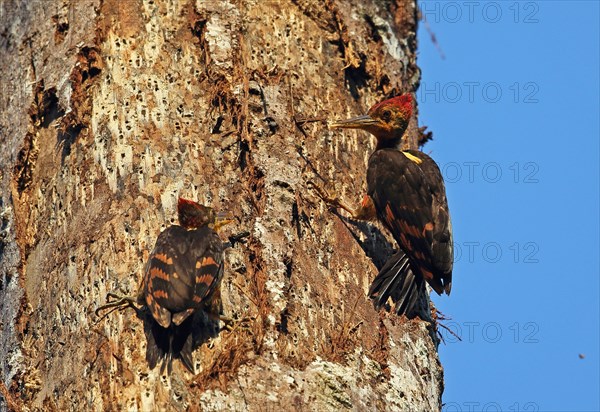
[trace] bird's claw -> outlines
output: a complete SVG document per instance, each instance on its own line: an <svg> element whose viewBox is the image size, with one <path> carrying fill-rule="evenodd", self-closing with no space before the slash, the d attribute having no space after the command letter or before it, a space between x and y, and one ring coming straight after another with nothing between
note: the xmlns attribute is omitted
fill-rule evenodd
<svg viewBox="0 0 600 412"><path fill-rule="evenodd" d="M326 203L331 210L341 209L349 213L353 219L360 219L361 215L355 210L350 207L346 204L335 194L331 195L328 191L314 183L313 181L307 181L308 185L313 188L318 196L322 201Z"/></svg>
<svg viewBox="0 0 600 412"><path fill-rule="evenodd" d="M96 316L99 316L101 311L107 309L111 309L111 311L105 314L102 318L110 313L114 310L123 309L130 307L137 308L135 305L136 299L132 297L128 296L121 296L113 292L109 292L106 297L107 303L97 308L95 311Z"/></svg>
<svg viewBox="0 0 600 412"><path fill-rule="evenodd" d="M308 186L312 188L316 192L317 196L331 208L334 209L340 208L344 208L343 204L338 196L334 194L330 194L327 190L318 185L312 181L308 181Z"/></svg>
<svg viewBox="0 0 600 412"><path fill-rule="evenodd" d="M224 322L224 326L220 330L225 330L229 332L233 332L235 330L239 328L245 329L249 329L250 327L249 323L256 318L248 317L240 319L235 319L228 317L224 316L220 316L220 321Z"/></svg>

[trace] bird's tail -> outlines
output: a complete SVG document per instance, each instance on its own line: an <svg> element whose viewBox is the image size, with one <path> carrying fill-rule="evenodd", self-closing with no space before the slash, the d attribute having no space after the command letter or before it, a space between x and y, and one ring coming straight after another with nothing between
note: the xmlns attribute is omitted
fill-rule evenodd
<svg viewBox="0 0 600 412"><path fill-rule="evenodd" d="M369 296L374 302L375 307L378 309L385 305L390 297L395 304L395 310L398 315L405 315L409 318L413 318L419 315L419 308L417 304L422 293L425 293L424 282L422 276L416 276L411 267L409 259L402 250L398 250L385 264L374 280L369 291Z"/></svg>
<svg viewBox="0 0 600 412"><path fill-rule="evenodd" d="M195 373L194 369L192 353L192 345L193 341L191 328L192 322L192 317L188 318L179 326L172 324L167 328L163 328L149 315L146 320L147 328L146 334L147 341L146 359L151 369L155 368L160 361L161 363L161 374L163 374L166 367L169 374L171 375L173 359L179 358L184 365L192 374Z"/></svg>

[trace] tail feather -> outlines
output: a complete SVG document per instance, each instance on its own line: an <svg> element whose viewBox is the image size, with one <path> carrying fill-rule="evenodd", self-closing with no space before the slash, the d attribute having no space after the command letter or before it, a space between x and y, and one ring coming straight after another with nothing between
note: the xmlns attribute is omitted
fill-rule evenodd
<svg viewBox="0 0 600 412"><path fill-rule="evenodd" d="M168 335L163 332L167 329L162 328L152 317L148 312L144 322L145 335L147 339L146 358L150 369L154 369L160 361L164 359L165 355L165 350L168 349Z"/></svg>
<svg viewBox="0 0 600 412"><path fill-rule="evenodd" d="M167 353L166 352L161 360L160 373L161 377L165 373L165 369L167 369L169 376L172 369L172 363L171 354L172 353L168 352ZM168 364L168 369L167 367Z"/></svg>
<svg viewBox="0 0 600 412"><path fill-rule="evenodd" d="M410 269L406 271L405 276L397 276L400 294L396 302L396 313L399 315L406 314L408 318L413 316L414 308L418 300L419 296L418 284L413 272ZM403 280L402 284L399 282Z"/></svg>
<svg viewBox="0 0 600 412"><path fill-rule="evenodd" d="M395 259L391 258L386 263L378 275L373 282L368 295L373 299L377 296L376 305L377 309L378 309L385 304L392 293L397 290L401 290L402 288L399 289L399 283L404 280L402 276L390 276L396 273L402 273L408 269L408 259Z"/></svg>
<svg viewBox="0 0 600 412"><path fill-rule="evenodd" d="M402 250L398 250L386 263L380 271L370 287L369 296L374 302L375 307L378 309L385 305L390 297L395 304L395 310L398 315L406 315L409 319L418 315L417 302L418 304L420 294L424 291L424 283L422 278L415 275L411 268L408 257Z"/></svg>
<svg viewBox="0 0 600 412"><path fill-rule="evenodd" d="M192 338L191 333L187 338L184 344L179 353L179 357L182 362L187 369L194 375L195 371L192 353Z"/></svg>
<svg viewBox="0 0 600 412"><path fill-rule="evenodd" d="M192 317L188 318L179 326L172 324L167 328L160 326L150 315L146 319L146 330L147 342L146 359L150 369L154 369L161 362L160 374L164 374L166 368L168 374L172 373L172 363L175 358L179 358L187 369L192 373L195 373L193 364L192 349Z"/></svg>

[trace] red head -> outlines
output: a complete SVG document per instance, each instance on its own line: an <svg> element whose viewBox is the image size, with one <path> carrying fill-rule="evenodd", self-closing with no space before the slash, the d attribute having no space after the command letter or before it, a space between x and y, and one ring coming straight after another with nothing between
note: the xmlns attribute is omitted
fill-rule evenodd
<svg viewBox="0 0 600 412"><path fill-rule="evenodd" d="M181 225L182 226L188 229L197 228L210 224L214 224L216 217L214 211L209 207L201 205L193 201L179 198L177 207L178 213L178 218Z"/></svg>
<svg viewBox="0 0 600 412"><path fill-rule="evenodd" d="M218 231L221 227L234 221L229 214L221 213L215 213L212 208L202 205L190 200L179 198L177 208L180 225L188 229L193 229L208 225L216 231Z"/></svg>
<svg viewBox="0 0 600 412"><path fill-rule="evenodd" d="M378 142L377 148L388 147L394 147L399 143L407 128L413 111L413 99L412 94L407 93L402 95L391 98L375 105L369 109L368 114L350 119L332 123L329 127L336 128L348 128L361 129L369 132L377 138Z"/></svg>

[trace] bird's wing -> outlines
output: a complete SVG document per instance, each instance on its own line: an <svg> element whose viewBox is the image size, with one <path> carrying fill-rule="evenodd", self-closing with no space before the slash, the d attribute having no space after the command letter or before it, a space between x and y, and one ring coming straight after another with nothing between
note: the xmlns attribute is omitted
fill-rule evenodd
<svg viewBox="0 0 600 412"><path fill-rule="evenodd" d="M202 255L196 255L194 277L194 294L193 298L194 304L198 305L202 302L206 302L211 299L215 291L220 285L223 274L223 244L217 233L213 230L209 228L203 228L203 232L199 232L198 240L199 246L203 251Z"/></svg>
<svg viewBox="0 0 600 412"><path fill-rule="evenodd" d="M222 243L215 232L208 228L203 228L189 231L179 226L174 225L169 227L159 235L155 247L150 255L146 268L143 287L146 303L154 319L163 327L168 327L172 322L178 326L197 309L202 301L212 292L220 280L223 271L222 252Z"/></svg>
<svg viewBox="0 0 600 412"><path fill-rule="evenodd" d="M143 286L145 299L147 305L153 317L162 327L167 328L171 323L171 314L174 309L181 306L181 298L172 291L173 287L173 282L180 278L178 259L181 259L177 243L185 241L185 230L178 226L171 226L161 233L158 238L154 248L150 255L146 266ZM181 282L177 286L177 291L181 293L186 289L185 283Z"/></svg>
<svg viewBox="0 0 600 412"><path fill-rule="evenodd" d="M434 261L434 267L439 273L443 274L446 294L450 293L451 286L454 254L452 226L442 173L433 159L421 151L409 150L408 152L422 160L421 166L426 182L429 187L433 197L432 210L434 225L432 249Z"/></svg>
<svg viewBox="0 0 600 412"><path fill-rule="evenodd" d="M369 194L374 200L379 217L392 233L399 244L409 257L418 267L421 273L438 294L445 290L445 266L438 263L446 258L435 256L439 248L437 237L440 231L448 231L449 219L446 224L440 216L439 192L444 191L442 179L436 164L426 155L419 151L402 152L396 150L386 149L376 151L369 160L368 180ZM444 206L447 213L444 194Z"/></svg>

